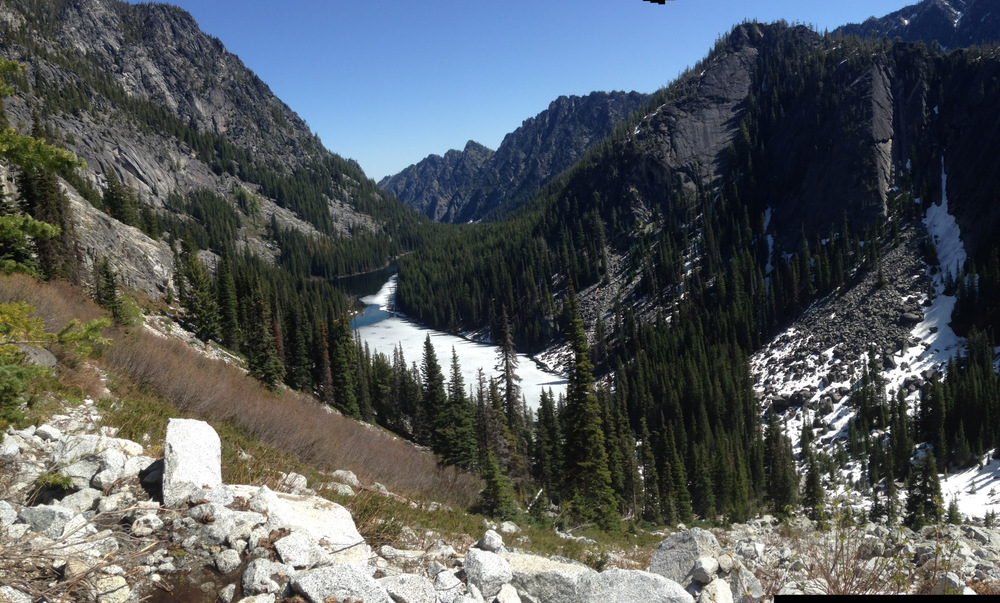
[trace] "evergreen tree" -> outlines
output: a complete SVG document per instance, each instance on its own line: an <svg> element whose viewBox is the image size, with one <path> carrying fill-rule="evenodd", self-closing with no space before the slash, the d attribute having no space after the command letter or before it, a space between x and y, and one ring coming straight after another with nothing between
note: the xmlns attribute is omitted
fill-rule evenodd
<svg viewBox="0 0 1000 603"><path fill-rule="evenodd" d="M671 458L670 465L672 472L673 496L673 507L676 511L676 516L678 521L686 523L693 521L692 499L688 486L687 472L683 461L676 447L672 429L668 429L667 447L666 455ZM665 497L661 488L661 498Z"/></svg>
<svg viewBox="0 0 1000 603"><path fill-rule="evenodd" d="M810 518L817 520L823 517L825 493L821 480L821 470L816 458L816 453L805 448L803 453L806 457L807 472L802 504L809 514Z"/></svg>
<svg viewBox="0 0 1000 603"><path fill-rule="evenodd" d="M100 257L95 261L93 283L93 299L99 305L110 311L115 322L119 324L123 321L123 306L118 289L117 276L107 257Z"/></svg>
<svg viewBox="0 0 1000 603"><path fill-rule="evenodd" d="M40 167L35 167L21 171L17 179L21 206L25 213L38 220L58 227L59 232L51 237L41 237L35 241L39 267L45 278L62 278L75 282L78 278L77 243L73 215L67 198L60 187L55 173Z"/></svg>
<svg viewBox="0 0 1000 603"><path fill-rule="evenodd" d="M586 334L578 312L575 296L571 289L568 303L570 320L567 336L573 353L567 386L565 418L565 466L564 489L572 513L585 521L596 522L603 530L613 530L619 527L621 518L618 514L602 429L600 406L593 390L593 379Z"/></svg>
<svg viewBox="0 0 1000 603"><path fill-rule="evenodd" d="M929 522L936 522L941 520L943 512L940 485L934 455L926 450L925 455L920 461L907 482L907 496L905 524L912 529L919 530Z"/></svg>
<svg viewBox="0 0 1000 603"><path fill-rule="evenodd" d="M471 404L466 395L465 386L457 354L453 347L447 400L442 417L443 432L442 436L443 442L442 458L446 464L453 464L463 469L470 470L475 467L478 454L474 414Z"/></svg>
<svg viewBox="0 0 1000 603"><path fill-rule="evenodd" d="M273 330L270 305L265 298L266 294L261 284L257 283L252 289L250 307L253 315L259 318L253 323L255 327L250 330L247 337L247 361L250 375L272 390L276 390L284 375L284 366L278 353Z"/></svg>
<svg viewBox="0 0 1000 603"><path fill-rule="evenodd" d="M61 225L47 222L22 213L8 200L0 198L0 272L7 274L18 272L39 275L36 244L60 235ZM3 126L0 130L0 158L14 165L23 173L31 174L42 172L69 173L84 164L71 153L47 144L42 138L18 135L7 123L6 110L1 110L0 117ZM13 95L14 89L5 81L10 74L24 72L24 65L0 58L0 99ZM66 222L67 216L64 212L62 222Z"/></svg>
<svg viewBox="0 0 1000 603"><path fill-rule="evenodd" d="M313 356L315 360L316 371L315 380L320 400L329 406L334 406L335 400L332 367L329 351L328 338L325 324L321 322L316 325L316 332L313 338Z"/></svg>
<svg viewBox="0 0 1000 603"><path fill-rule="evenodd" d="M355 375L356 367L356 351L348 319L345 315L335 319L330 313L331 330L329 342L331 368L333 384L333 392L334 406L347 416L356 419L361 419L361 412L357 402Z"/></svg>
<svg viewBox="0 0 1000 603"><path fill-rule="evenodd" d="M473 510L491 517L502 519L510 519L516 511L514 500L513 488L508 478L501 473L497 461L492 452L488 451L486 456L482 461L483 471L482 475L485 485Z"/></svg>
<svg viewBox="0 0 1000 603"><path fill-rule="evenodd" d="M502 411L506 419L511 438L511 462L508 473L517 486L523 488L528 478L527 447L527 426L524 420L524 408L521 402L521 390L520 385L521 377L517 375L518 361L506 308L504 307L501 314L500 333L498 340L498 357L496 369L500 374L499 388L503 401Z"/></svg>
<svg viewBox="0 0 1000 603"><path fill-rule="evenodd" d="M232 269L232 261L227 250L222 256L216 272L216 279L217 305L220 317L220 336L224 345L233 350L238 349L243 339L239 321L238 303L235 282Z"/></svg>
<svg viewBox="0 0 1000 603"><path fill-rule="evenodd" d="M645 417L642 417L641 424L639 451L640 465L642 469L643 483L643 497L642 518L654 524L661 524L663 521L661 513L661 505L659 485L659 478L656 466L651 436L648 429Z"/></svg>
<svg viewBox="0 0 1000 603"><path fill-rule="evenodd" d="M795 507L798 499L798 477L795 468L791 442L784 433L775 412L771 412L768 419L765 437L765 458L769 461L765 468L767 472L767 492L775 511L780 514L784 514L790 509Z"/></svg>
<svg viewBox="0 0 1000 603"><path fill-rule="evenodd" d="M312 391L312 363L309 351L310 345L306 331L307 327L300 304L297 300L291 302L289 310L286 314L286 327L284 331L286 335L285 382L290 388L302 391Z"/></svg>
<svg viewBox="0 0 1000 603"><path fill-rule="evenodd" d="M212 277L198 255L198 251L193 239L189 237L184 241L179 270L180 276L185 284L182 290L184 294L180 301L190 321L195 324L199 338L205 341L219 337L219 312Z"/></svg>
<svg viewBox="0 0 1000 603"><path fill-rule="evenodd" d="M103 196L104 209L109 215L125 224L136 227L140 226L140 218L137 199L135 191L121 182L114 170L109 170L107 174L107 184Z"/></svg>
<svg viewBox="0 0 1000 603"><path fill-rule="evenodd" d="M551 390L542 393L538 413L538 424L534 449L535 455L535 478L544 491L545 499L558 502L558 493L561 487L561 477L563 464L562 455L562 436L553 394Z"/></svg>
<svg viewBox="0 0 1000 603"><path fill-rule="evenodd" d="M427 444L435 453L444 454L447 443L443 433L446 427L444 421L447 398L444 376L428 333L424 343L422 370L423 383L421 423L422 443Z"/></svg>

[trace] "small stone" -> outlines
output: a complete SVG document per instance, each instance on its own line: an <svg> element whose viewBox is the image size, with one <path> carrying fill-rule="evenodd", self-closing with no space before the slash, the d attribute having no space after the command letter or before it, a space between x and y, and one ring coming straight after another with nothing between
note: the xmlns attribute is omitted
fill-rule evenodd
<svg viewBox="0 0 1000 603"><path fill-rule="evenodd" d="M291 566L264 559L255 559L248 564L243 574L241 581L243 593L249 595L271 593L281 593L284 585L290 575L294 575L294 570Z"/></svg>
<svg viewBox="0 0 1000 603"><path fill-rule="evenodd" d="M407 574L387 577L377 580L378 584L384 589L393 601L410 603L427 602L434 601L436 593L433 584L427 579L419 576Z"/></svg>
<svg viewBox="0 0 1000 603"><path fill-rule="evenodd" d="M701 557L695 563L691 571L692 579L699 584L706 585L713 581L719 569L719 561L714 557Z"/></svg>
<svg viewBox="0 0 1000 603"><path fill-rule="evenodd" d="M214 560L217 568L221 574L225 575L233 572L239 567L242 561L238 552L232 549L224 549L215 555Z"/></svg>
<svg viewBox="0 0 1000 603"><path fill-rule="evenodd" d="M30 595L10 586L0 586L0 601L7 603L32 603L32 599Z"/></svg>
<svg viewBox="0 0 1000 603"><path fill-rule="evenodd" d="M333 490L336 494L340 496L351 497L355 496L355 492L349 485L337 482L331 482L326 485L327 489Z"/></svg>
<svg viewBox="0 0 1000 603"><path fill-rule="evenodd" d="M502 557L495 553L489 551L471 548L467 553L463 567L469 582L474 584L482 593L487 600L491 600L499 593L501 586L510 582L513 576L509 563Z"/></svg>
<svg viewBox="0 0 1000 603"><path fill-rule="evenodd" d="M495 603L521 603L521 599L518 594L517 590L509 584L504 584L494 599Z"/></svg>
<svg viewBox="0 0 1000 603"><path fill-rule="evenodd" d="M8 526L14 523L17 519L17 513L14 508L8 502L0 500L0 525Z"/></svg>
<svg viewBox="0 0 1000 603"><path fill-rule="evenodd" d="M495 553L500 553L505 551L505 549L502 537L496 532L491 529L485 532L483 536L475 546L479 549Z"/></svg>
<svg viewBox="0 0 1000 603"><path fill-rule="evenodd" d="M149 536L164 526L163 522L156 514L148 514L140 517L133 522L131 529L133 535L139 537Z"/></svg>
<svg viewBox="0 0 1000 603"><path fill-rule="evenodd" d="M105 575L94 578L92 592L97 599L98 603L125 603L131 593L131 591L125 578L121 576L109 576Z"/></svg>
<svg viewBox="0 0 1000 603"><path fill-rule="evenodd" d="M360 488L361 486L360 482L357 477L353 472L345 470L338 470L331 473L330 476L333 480L350 486L354 488Z"/></svg>
<svg viewBox="0 0 1000 603"><path fill-rule="evenodd" d="M505 534L514 534L520 532L520 528L514 523L510 521L504 521L499 528L500 533Z"/></svg>
<svg viewBox="0 0 1000 603"><path fill-rule="evenodd" d="M301 572L293 576L290 583L293 589L311 603L324 603L330 599L354 601L361 600L367 603L394 603L385 590L366 571L353 562Z"/></svg>
<svg viewBox="0 0 1000 603"><path fill-rule="evenodd" d="M67 496L60 501L60 505L74 510L79 513L83 513L93 510L101 498L101 491L91 488L86 488Z"/></svg>
<svg viewBox="0 0 1000 603"><path fill-rule="evenodd" d="M235 595L236 585L234 584L230 584L223 588L219 593L219 600L223 603L232 603Z"/></svg>
<svg viewBox="0 0 1000 603"><path fill-rule="evenodd" d="M728 584L724 580L716 578L709 583L705 585L698 599L698 603L733 603L733 597L732 592Z"/></svg>
<svg viewBox="0 0 1000 603"><path fill-rule="evenodd" d="M952 572L947 572L937 580L933 588L932 595L960 594L966 586L959 576Z"/></svg>
<svg viewBox="0 0 1000 603"><path fill-rule="evenodd" d="M33 434L45 441L52 441L62 438L62 433L59 429L47 424L38 427Z"/></svg>

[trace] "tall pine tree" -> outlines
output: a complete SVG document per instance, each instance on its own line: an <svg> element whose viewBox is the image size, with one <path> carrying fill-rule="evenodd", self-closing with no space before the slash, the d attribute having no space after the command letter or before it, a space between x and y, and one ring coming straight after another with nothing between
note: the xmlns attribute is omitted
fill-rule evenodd
<svg viewBox="0 0 1000 603"><path fill-rule="evenodd" d="M601 409L594 391L594 382L586 334L579 312L575 295L571 287L568 303L569 328L567 335L573 355L567 386L565 417L565 460L564 493L572 514L585 521L593 522L603 529L610 531L620 527L620 518L614 493L602 425Z"/></svg>

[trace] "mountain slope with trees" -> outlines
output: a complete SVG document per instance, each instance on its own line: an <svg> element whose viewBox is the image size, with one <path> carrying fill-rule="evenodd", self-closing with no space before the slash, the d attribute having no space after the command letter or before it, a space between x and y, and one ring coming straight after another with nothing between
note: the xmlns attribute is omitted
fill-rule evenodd
<svg viewBox="0 0 1000 603"><path fill-rule="evenodd" d="M987 0L924 0L879 18L872 17L860 24L847 24L837 29L835 33L846 35L856 35L864 39L887 37L892 40L897 37L906 42L923 41L926 45L936 44L946 49L955 49L978 45L987 45L996 43L1000 29L1000 13L994 3Z"/></svg>
<svg viewBox="0 0 1000 603"><path fill-rule="evenodd" d="M521 349L539 350L559 332L574 340L576 316L585 315L598 373L612 387L603 394L604 435L649 433L658 492L649 479L641 487L660 509L641 506L626 487L628 470L614 472L620 513L675 518L688 512L676 495L682 484L697 516L738 519L767 504L780 512L799 503L796 463L807 463L836 481L833 447L815 460L799 457L780 424L761 430L760 412L778 413L769 396L760 401L748 369L748 357L821 299L846 295L867 281L877 290L887 285L881 259L904 240L916 239L917 264L938 262L921 220L926 210L946 198L974 266L993 266L997 182L995 104L1000 98L995 76L1000 64L995 48L968 48L947 53L924 44L819 34L799 25L746 23L721 38L708 56L552 183L529 205L499 223L465 228L420 249L400 263L398 302L402 309L439 328L470 329L489 324L496 334L501 307L513 317L512 330ZM956 446L984 453L995 436L989 394L968 401L943 403L940 415L978 435L934 440L927 427L896 427L931 445L941 464ZM981 293L995 282L992 268L971 273L967 264L959 296L970 301L970 324L990 330L992 306ZM856 426L859 434L888 425L899 412L884 404L885 418ZM843 361L860 370L867 352L863 341ZM882 468L867 475L867 487L888 488ZM909 284L894 293L904 299L920 298L921 290ZM949 283L960 279L955 266L941 266ZM853 397L864 415L879 406ZM905 480L910 464L898 464L894 479ZM913 447L883 453L909 459ZM991 391L996 374L989 371L981 391ZM624 431L614 427L618 415L628 418ZM853 450L873 449L868 441ZM882 389L878 400L894 395Z"/></svg>
<svg viewBox="0 0 1000 603"><path fill-rule="evenodd" d="M590 148L611 133L618 124L639 108L650 96L634 92L594 92L585 96L561 96L535 117L525 120L520 127L506 136L495 152L471 140L462 151L452 150L442 156L433 155L379 182L380 187L399 197L406 205L437 221L455 223L500 218L531 199L543 185L578 161Z"/></svg>

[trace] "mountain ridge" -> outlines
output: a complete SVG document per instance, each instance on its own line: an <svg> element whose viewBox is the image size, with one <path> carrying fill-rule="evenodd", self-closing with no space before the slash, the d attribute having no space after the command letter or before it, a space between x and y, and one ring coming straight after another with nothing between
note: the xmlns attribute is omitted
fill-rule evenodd
<svg viewBox="0 0 1000 603"><path fill-rule="evenodd" d="M452 149L443 156L432 155L394 175L383 178L378 185L399 197L404 203L437 221L457 223L496 218L509 213L533 197L546 182L581 158L587 149L611 132L616 125L645 102L648 96L633 92L594 92L585 96L560 96L538 115L525 119L519 127L506 135L495 152L472 141L460 152Z"/></svg>

